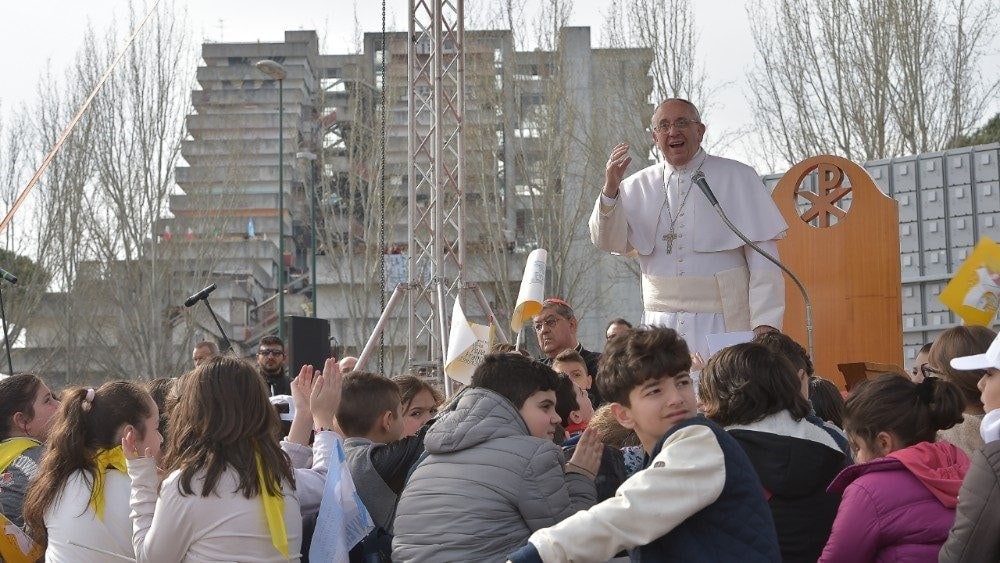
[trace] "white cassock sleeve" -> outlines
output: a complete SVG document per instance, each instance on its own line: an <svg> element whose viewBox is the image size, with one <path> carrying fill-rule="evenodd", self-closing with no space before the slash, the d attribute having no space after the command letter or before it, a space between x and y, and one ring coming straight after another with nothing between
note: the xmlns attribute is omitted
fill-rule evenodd
<svg viewBox="0 0 1000 563"><path fill-rule="evenodd" d="M750 325L751 329L765 325L781 330L784 311L785 296L783 272L777 266L748 246L743 246L744 252L749 272L749 293ZM776 239L757 243L761 248L776 258L779 258Z"/></svg>
<svg viewBox="0 0 1000 563"><path fill-rule="evenodd" d="M614 205L608 206L602 202L603 194L597 198L594 208L589 221L589 227L591 235L591 240L595 247L603 251L621 254L626 254L633 249L628 242L628 222L624 207L620 204L621 192L618 199L614 200Z"/></svg>

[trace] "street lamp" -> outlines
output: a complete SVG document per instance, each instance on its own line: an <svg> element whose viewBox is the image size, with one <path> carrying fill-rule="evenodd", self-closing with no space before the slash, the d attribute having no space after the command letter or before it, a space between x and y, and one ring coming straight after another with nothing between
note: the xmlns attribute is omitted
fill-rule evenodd
<svg viewBox="0 0 1000 563"><path fill-rule="evenodd" d="M309 182L308 187L310 219L310 264L312 303L312 316L317 318L317 281L316 258L317 247L316 242L316 214L314 169L313 162L317 158L316 154L306 151L296 152L296 158L306 161L306 164L309 170Z"/></svg>
<svg viewBox="0 0 1000 563"><path fill-rule="evenodd" d="M279 145L278 149L279 155L278 196L279 240L278 244L279 250L278 272L279 336L284 342L285 336L284 318L285 314L285 275L284 252L285 239L284 220L283 154L283 81L288 74L282 65L273 60L265 59L255 63L256 68L269 77L278 82L279 96Z"/></svg>

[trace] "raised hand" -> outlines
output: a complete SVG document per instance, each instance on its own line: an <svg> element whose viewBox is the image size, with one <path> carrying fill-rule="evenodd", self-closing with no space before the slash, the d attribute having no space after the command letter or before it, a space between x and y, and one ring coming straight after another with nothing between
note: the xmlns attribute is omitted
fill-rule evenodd
<svg viewBox="0 0 1000 563"><path fill-rule="evenodd" d="M587 427L582 434L577 444L573 454L567 465L567 472L578 472L594 479L599 469L603 453L604 446L597 431Z"/></svg>
<svg viewBox="0 0 1000 563"><path fill-rule="evenodd" d="M309 408L317 425L327 428L333 427L336 413L340 403L343 379L337 360L331 358L326 360L322 374L315 377L311 391Z"/></svg>
<svg viewBox="0 0 1000 563"><path fill-rule="evenodd" d="M310 406L310 395L314 379L315 369L309 365L303 365L297 377L291 383L291 393L296 412L309 412Z"/></svg>
<svg viewBox="0 0 1000 563"><path fill-rule="evenodd" d="M143 457L154 458L154 453L149 447L145 447L141 454L136 439L134 428L130 425L126 427L125 432L121 440L122 449L127 460L135 460Z"/></svg>
<svg viewBox="0 0 1000 563"><path fill-rule="evenodd" d="M632 160L628 155L629 147L628 143L620 143L612 149L609 159L606 164L606 180L603 188L603 192L605 196L613 198L617 197L620 184L624 178L625 172Z"/></svg>
<svg viewBox="0 0 1000 563"><path fill-rule="evenodd" d="M701 371L705 367L705 362L703 358L700 353L694 352L696 353L691 354L692 363L690 371Z"/></svg>

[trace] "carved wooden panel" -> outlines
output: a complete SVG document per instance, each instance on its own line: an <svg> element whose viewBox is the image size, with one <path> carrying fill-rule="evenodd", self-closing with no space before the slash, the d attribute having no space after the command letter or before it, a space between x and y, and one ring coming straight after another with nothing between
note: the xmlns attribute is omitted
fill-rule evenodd
<svg viewBox="0 0 1000 563"><path fill-rule="evenodd" d="M844 388L845 380L836 365L857 362L873 362L902 366L901 275L897 202L880 191L866 171L854 162L833 155L821 155L804 160L787 172L774 189L773 196L789 227L786 237L778 243L781 260L800 278L812 299L814 322L814 363L817 375L827 378ZM786 279L786 310L782 330L804 346L807 342L803 302L797 287Z"/></svg>

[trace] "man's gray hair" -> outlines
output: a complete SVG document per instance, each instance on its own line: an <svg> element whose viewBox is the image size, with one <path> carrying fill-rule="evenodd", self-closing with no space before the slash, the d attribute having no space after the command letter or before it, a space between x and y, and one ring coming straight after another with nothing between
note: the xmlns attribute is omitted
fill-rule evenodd
<svg viewBox="0 0 1000 563"><path fill-rule="evenodd" d="M542 309L536 316L540 315L547 310L552 310L562 317L567 319L571 319L575 318L574 310L564 300L553 298L551 299L547 299L542 302Z"/></svg>
<svg viewBox="0 0 1000 563"><path fill-rule="evenodd" d="M659 104L655 108L653 113L654 117L661 107L670 102L680 102L688 106L694 113L697 122L701 122L701 116L699 111L697 107L690 101L686 99L680 98L669 98L664 100ZM657 124L653 123L654 127Z"/></svg>
<svg viewBox="0 0 1000 563"><path fill-rule="evenodd" d="M195 344L194 349L204 348L208 349L210 354L215 355L219 355L219 350L218 345L214 342L205 340L207 341L201 341Z"/></svg>

